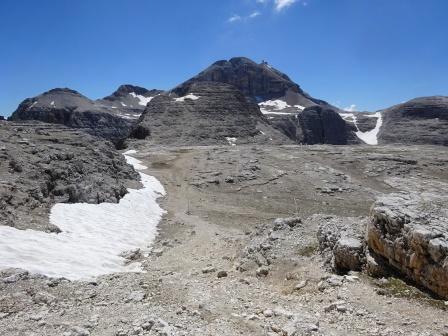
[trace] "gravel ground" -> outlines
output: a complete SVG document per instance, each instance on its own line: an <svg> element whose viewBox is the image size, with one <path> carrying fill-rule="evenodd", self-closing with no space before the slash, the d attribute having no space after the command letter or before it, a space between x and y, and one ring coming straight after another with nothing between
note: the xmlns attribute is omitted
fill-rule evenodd
<svg viewBox="0 0 448 336"><path fill-rule="evenodd" d="M149 256L140 258L146 273L136 274L113 274L88 282L72 282L62 279L50 279L15 270L0 273L0 334L13 336L62 335L66 336L105 335L427 335L448 335L447 303L434 298L396 278L372 279L360 273L338 275L331 273L318 251L317 230L322 222L336 218L365 221L376 197L396 191L400 186L392 187L384 181L393 177L448 181L448 152L440 147L294 146L271 147L243 146L173 148L148 147L142 142L135 142L129 146L138 150L136 156L148 166L147 173L158 178L166 188L168 194L160 203L167 213L160 225L159 235ZM275 221L275 218L296 218L290 221Z"/></svg>

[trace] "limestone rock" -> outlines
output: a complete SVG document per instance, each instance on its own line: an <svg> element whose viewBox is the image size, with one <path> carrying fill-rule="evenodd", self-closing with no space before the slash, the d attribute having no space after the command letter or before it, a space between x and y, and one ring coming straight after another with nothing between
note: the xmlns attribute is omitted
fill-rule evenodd
<svg viewBox="0 0 448 336"><path fill-rule="evenodd" d="M371 212L372 219L368 225L367 243L373 253L385 259L389 265L414 281L444 298L448 298L448 198L446 194L447 185L440 183L438 194L425 186L426 192L417 192L417 187L413 188L414 192L394 194L382 197L373 206Z"/></svg>

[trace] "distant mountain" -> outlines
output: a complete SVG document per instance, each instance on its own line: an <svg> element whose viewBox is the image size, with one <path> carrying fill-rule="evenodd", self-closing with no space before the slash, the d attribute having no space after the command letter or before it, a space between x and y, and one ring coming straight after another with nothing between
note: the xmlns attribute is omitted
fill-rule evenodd
<svg viewBox="0 0 448 336"><path fill-rule="evenodd" d="M408 144L422 144L441 145L448 146L448 96L433 96L413 99L405 103L394 106L379 112L383 115L383 124L379 132L379 144L385 144L397 143Z"/></svg>
<svg viewBox="0 0 448 336"><path fill-rule="evenodd" d="M36 120L49 123L61 124L75 128L80 128L86 131L90 134L106 138L113 141L123 138L127 135L132 124L132 120L122 115L122 111L105 106L89 99L78 92L67 88L57 88L44 93L38 96L24 100L10 118L11 121Z"/></svg>
<svg viewBox="0 0 448 336"><path fill-rule="evenodd" d="M137 86L127 84L119 87L115 92L108 96L98 100L97 99L97 103L115 109L122 111L124 116L137 119L144 110L148 102L156 96L162 93L162 90L150 90Z"/></svg>
<svg viewBox="0 0 448 336"><path fill-rule="evenodd" d="M285 74L264 62L259 64L247 58L239 57L228 60L222 60L214 63L209 67L195 76L173 89L172 92L180 96L184 95L191 90L191 86L196 83L207 82L216 82L229 84L241 91L248 100L259 105L260 110L270 123L295 142L302 143L313 143L347 144L360 142L338 113L339 109L322 100L314 98L305 92ZM306 111L306 116L298 118L306 108L311 108L317 106L323 109L314 109ZM321 132L325 130L326 134L313 134L313 132Z"/></svg>
<svg viewBox="0 0 448 336"><path fill-rule="evenodd" d="M38 96L24 100L9 119L14 121L25 120L37 120L49 123L53 123L62 124L69 127L82 129L93 135L102 137L117 142L124 138L129 134L131 127L138 119L145 108L147 103L154 97L163 91L157 90L149 90L137 86L127 85L122 85L111 95L99 100L92 100L84 96L77 91L66 88L59 88L53 89Z"/></svg>
<svg viewBox="0 0 448 336"><path fill-rule="evenodd" d="M193 82L182 91L182 97L173 92L160 94L149 103L138 123L134 128L131 136L140 139L150 137L151 143L162 144L185 145L241 144L254 142L271 144L292 143L289 139L279 131L273 128L260 111L256 104L247 100L245 96L235 87L227 84L215 82Z"/></svg>
<svg viewBox="0 0 448 336"><path fill-rule="evenodd" d="M259 64L247 58L242 57L238 57L227 60L222 60L214 63L206 69L177 87L173 91L181 96L185 94L191 84L198 82L206 81L227 83L236 87L250 100L257 103L266 101L279 99L291 106L299 105L306 107L317 105L326 104L326 102L316 99L306 93L286 75L270 66L265 62Z"/></svg>

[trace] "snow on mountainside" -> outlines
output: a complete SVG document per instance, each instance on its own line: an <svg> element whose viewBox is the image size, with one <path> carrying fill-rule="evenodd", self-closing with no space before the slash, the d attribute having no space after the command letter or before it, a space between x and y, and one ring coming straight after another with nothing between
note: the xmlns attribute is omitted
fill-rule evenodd
<svg viewBox="0 0 448 336"><path fill-rule="evenodd" d="M355 133L357 137L369 145L378 145L378 135L380 130L383 123L383 119L380 111L376 113L372 114L365 113L361 114L349 113L338 113L346 122L354 123L353 124L356 129ZM360 130L359 122L358 119L360 115L365 118L376 118L376 123L374 128L369 130L365 131Z"/></svg>
<svg viewBox="0 0 448 336"><path fill-rule="evenodd" d="M141 268L139 263L135 263L125 266L125 260L120 254L138 248L148 248L156 236L158 224L164 212L155 200L165 193L163 187L157 179L153 177L140 172L143 188L138 190L129 189L127 194L116 204L112 203L90 204L83 203L73 204L58 203L51 209L50 222L60 228L62 232L58 234L29 230L19 230L15 228L0 225L0 268L19 268L53 277L64 277L71 280L87 279L106 274L118 272L140 272ZM128 151L125 155L127 162L133 165L135 169L142 170L146 168L140 161L130 156L136 151Z"/></svg>
<svg viewBox="0 0 448 336"><path fill-rule="evenodd" d="M305 109L305 107L300 105L289 105L286 101L279 99L274 100L269 100L259 103L260 109L262 113L269 116L270 115L293 115L299 113Z"/></svg>

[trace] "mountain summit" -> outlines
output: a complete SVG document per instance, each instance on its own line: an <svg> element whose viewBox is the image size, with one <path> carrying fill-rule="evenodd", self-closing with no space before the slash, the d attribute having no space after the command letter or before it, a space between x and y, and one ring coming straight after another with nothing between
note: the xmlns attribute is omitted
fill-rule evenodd
<svg viewBox="0 0 448 336"><path fill-rule="evenodd" d="M298 105L306 107L327 104L326 102L312 97L301 89L299 85L293 82L287 75L272 67L266 61L259 64L245 57L237 57L229 60L221 60L214 63L206 69L177 87L173 91L182 97L188 91L191 84L197 82L220 82L232 85L239 89L248 99L258 103L266 101L280 99L292 106Z"/></svg>

